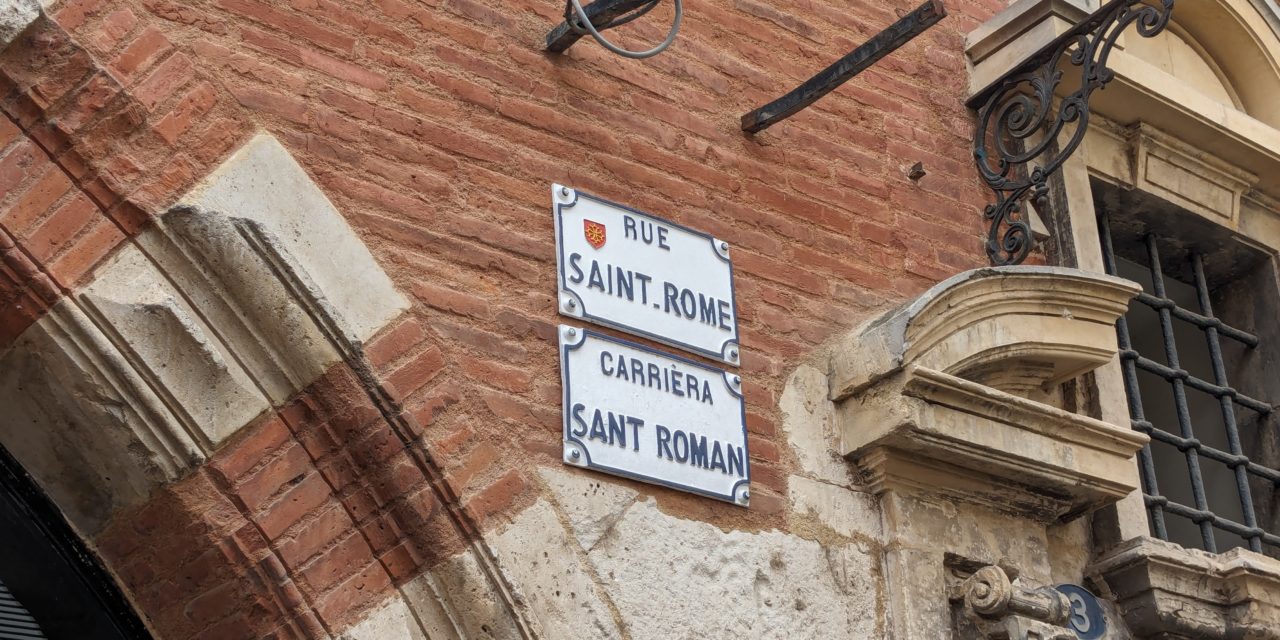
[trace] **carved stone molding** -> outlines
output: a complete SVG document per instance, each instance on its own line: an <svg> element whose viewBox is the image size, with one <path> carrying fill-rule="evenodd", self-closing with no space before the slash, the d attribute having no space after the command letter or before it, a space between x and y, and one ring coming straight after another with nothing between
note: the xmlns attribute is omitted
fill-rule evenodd
<svg viewBox="0 0 1280 640"><path fill-rule="evenodd" d="M1239 548L1223 554L1213 554L1150 538L1140 538L1126 543L1109 552L1092 567L1091 573L1100 576L1112 593L1130 630L1138 640L1197 640L1207 638L1226 638L1254 640L1280 640L1280 561Z"/></svg>
<svg viewBox="0 0 1280 640"><path fill-rule="evenodd" d="M1074 270L1040 267L1012 267L968 272L941 283L909 305L865 326L836 350L831 365L831 394L838 407L842 453L860 463L878 493L895 490L939 495L1046 522L1066 519L1121 498L1138 487L1132 456L1148 439L1140 433L1054 407L1055 386L1112 360L1117 350L1113 324L1139 289L1128 281Z"/></svg>
<svg viewBox="0 0 1280 640"><path fill-rule="evenodd" d="M1124 128L1100 117L1089 137L1086 152L1089 166L1099 175L1128 189L1137 189L1152 194L1232 230L1240 228L1243 200L1258 183L1258 176L1142 122Z"/></svg>
<svg viewBox="0 0 1280 640"><path fill-rule="evenodd" d="M0 405L6 408L0 439L82 530L91 535L119 508L141 502L157 487L176 479L208 457L221 442L274 406L280 406L343 359L327 330L349 345L365 341L408 306L336 209L284 149L270 136L260 135L245 145L173 209L99 267L89 284L63 301L0 355Z"/></svg>
<svg viewBox="0 0 1280 640"><path fill-rule="evenodd" d="M1003 567L987 566L976 571L953 589L952 598L960 606L971 635L977 634L990 640L1073 640L1077 637L1066 626L1071 610L1070 602L1065 595L1051 587L1028 587L1019 582L1016 575L1011 576Z"/></svg>

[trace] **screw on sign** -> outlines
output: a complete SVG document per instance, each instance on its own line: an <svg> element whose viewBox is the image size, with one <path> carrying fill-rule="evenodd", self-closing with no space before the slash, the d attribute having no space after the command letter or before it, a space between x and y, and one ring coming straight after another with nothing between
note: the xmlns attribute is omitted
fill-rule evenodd
<svg viewBox="0 0 1280 640"><path fill-rule="evenodd" d="M1098 600L1092 593L1080 586L1067 584L1056 586L1057 590L1067 596L1071 606L1068 625L1081 640L1099 640L1105 636L1107 627L1105 614Z"/></svg>

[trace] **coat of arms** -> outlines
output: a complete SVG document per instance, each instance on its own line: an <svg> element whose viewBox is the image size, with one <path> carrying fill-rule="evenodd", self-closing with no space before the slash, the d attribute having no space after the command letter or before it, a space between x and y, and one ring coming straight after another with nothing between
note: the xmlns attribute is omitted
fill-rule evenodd
<svg viewBox="0 0 1280 640"><path fill-rule="evenodd" d="M605 244L607 239L606 228L603 224L588 220L584 220L584 232L585 238L590 245L597 250L602 248Z"/></svg>

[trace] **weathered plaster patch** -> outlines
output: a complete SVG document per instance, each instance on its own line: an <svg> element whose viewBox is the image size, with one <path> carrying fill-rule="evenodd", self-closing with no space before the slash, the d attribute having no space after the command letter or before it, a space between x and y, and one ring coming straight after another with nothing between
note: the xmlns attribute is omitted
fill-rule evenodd
<svg viewBox="0 0 1280 640"><path fill-rule="evenodd" d="M778 406L784 414L783 425L804 474L825 482L840 486L851 486L852 465L836 454L838 440L835 405L829 399L830 390L827 374L809 365L805 365L798 368L788 381Z"/></svg>
<svg viewBox="0 0 1280 640"><path fill-rule="evenodd" d="M882 537L882 525L877 499L872 495L792 475L788 484L793 510L799 517L811 517L840 536L851 539L880 541Z"/></svg>
<svg viewBox="0 0 1280 640"><path fill-rule="evenodd" d="M880 613L868 604L877 602L880 577L875 568L874 552L860 545L827 546L780 532L761 533L725 532L709 524L672 518L659 511L653 501L642 501L630 508L588 556L612 602L617 606L631 637L638 640L705 637L776 638L846 638L862 640L878 636Z"/></svg>
<svg viewBox="0 0 1280 640"><path fill-rule="evenodd" d="M574 542L561 524L551 506L546 501L539 501L503 530L489 537L489 543L512 584L518 600L522 601L542 628L544 638L617 638L621 634L607 605L596 592L589 570L581 561Z"/></svg>

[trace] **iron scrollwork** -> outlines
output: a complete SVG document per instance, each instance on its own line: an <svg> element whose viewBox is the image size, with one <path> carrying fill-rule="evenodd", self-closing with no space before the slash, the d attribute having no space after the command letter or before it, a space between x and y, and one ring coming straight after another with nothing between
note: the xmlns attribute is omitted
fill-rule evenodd
<svg viewBox="0 0 1280 640"><path fill-rule="evenodd" d="M985 208L985 216L990 225L986 250L993 265L1021 264L1035 246L1029 216L1023 207L1028 198L1042 210L1047 203L1048 191L1047 181L1081 144L1089 123L1089 101L1094 91L1105 87L1116 76L1108 66L1109 56L1120 35L1133 24L1141 37L1151 38L1161 33L1170 22L1175 0L1159 0L1159 6L1139 0L1113 0L1003 78L986 93L979 95L978 127L975 135L974 154L980 176L994 192L996 201ZM1064 55L1081 72L1081 87L1055 104L1055 96L1065 74L1059 64ZM1066 142L1056 146L1060 134L1072 124L1076 125Z"/></svg>

